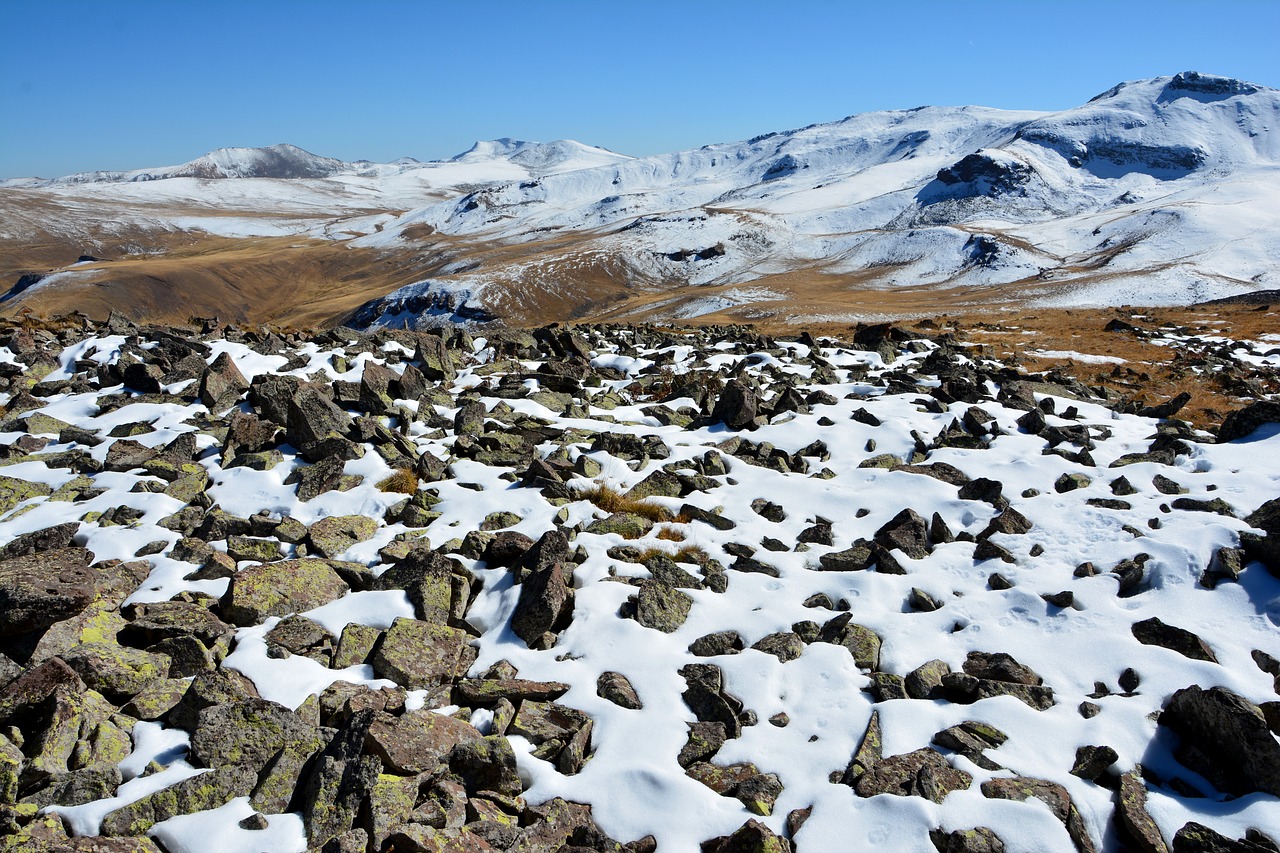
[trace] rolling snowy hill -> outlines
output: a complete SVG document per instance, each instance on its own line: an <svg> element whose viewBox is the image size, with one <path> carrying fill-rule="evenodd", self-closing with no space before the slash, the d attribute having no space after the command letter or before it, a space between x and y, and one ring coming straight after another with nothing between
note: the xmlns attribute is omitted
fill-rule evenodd
<svg viewBox="0 0 1280 853"><path fill-rule="evenodd" d="M352 262L397 270L377 277L361 300L342 302L364 324L428 324L496 317L515 323L578 319L841 319L925 303L942 310L986 304L1184 304L1279 286L1280 228L1280 91L1236 80L1188 72L1119 85L1076 108L1059 112L1014 112L975 107L932 107L862 114L829 123L653 157L633 158L570 141L535 143L505 139L483 142L447 161L345 164L288 146L221 150L178 167L9 181L0 188L4 243L65 242L132 258L168 254L171 244L210 235L237 240L278 237L293 252L306 240L343 246ZM58 278L59 288L140 280L142 268L75 269ZM51 290L28 286L21 300L49 300Z"/></svg>

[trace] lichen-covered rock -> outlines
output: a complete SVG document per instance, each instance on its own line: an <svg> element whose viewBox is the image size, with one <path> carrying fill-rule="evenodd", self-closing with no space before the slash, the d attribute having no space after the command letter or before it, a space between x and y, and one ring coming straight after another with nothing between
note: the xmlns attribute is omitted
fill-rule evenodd
<svg viewBox="0 0 1280 853"><path fill-rule="evenodd" d="M256 773L251 768L240 766L227 766L189 778L140 799L106 815L100 828L104 835L142 835L156 823L178 815L217 808L236 797L249 795L257 780Z"/></svg>
<svg viewBox="0 0 1280 853"><path fill-rule="evenodd" d="M1116 797L1115 822L1122 838L1140 853L1170 853L1159 827L1146 809L1146 788L1140 774L1140 767L1121 776L1120 789Z"/></svg>
<svg viewBox="0 0 1280 853"><path fill-rule="evenodd" d="M234 766L248 766L259 772L283 749L292 745L310 741L315 735L314 729L297 714L285 707L263 699L246 699L210 707L200 712L195 730L191 738L190 758L198 766L216 768Z"/></svg>
<svg viewBox="0 0 1280 853"><path fill-rule="evenodd" d="M570 583L572 572L561 563L556 562L545 569L528 574L521 585L520 594L512 618L512 630L531 647L547 633L563 628L572 617L573 605L573 595Z"/></svg>
<svg viewBox="0 0 1280 853"><path fill-rule="evenodd" d="M222 352L199 377L198 395L201 402L212 412L222 412L236 403L249 387L248 382L228 352Z"/></svg>
<svg viewBox="0 0 1280 853"><path fill-rule="evenodd" d="M321 557L336 558L353 545L369 540L378 532L378 520L365 516L355 515L353 516L331 516L320 520L310 526L307 540L312 552Z"/></svg>
<svg viewBox="0 0 1280 853"><path fill-rule="evenodd" d="M447 684L464 673L473 659L474 650L467 646L468 635L460 629L397 617L371 660L375 671L381 677L388 678L409 689L429 688Z"/></svg>
<svg viewBox="0 0 1280 853"><path fill-rule="evenodd" d="M522 785L517 770L515 754L507 738L499 736L489 736L462 742L452 750L448 757L449 769L463 779L468 793L486 790L512 797L520 796Z"/></svg>
<svg viewBox="0 0 1280 853"><path fill-rule="evenodd" d="M39 630L76 615L85 609L95 597L94 574L88 567L93 558L92 553L81 548L63 548L57 550L12 558L0 561L0 636L10 636Z"/></svg>
<svg viewBox="0 0 1280 853"><path fill-rule="evenodd" d="M710 840L702 845L703 853L792 853L793 849L791 843L784 838L777 835L765 825L751 819L730 835Z"/></svg>
<svg viewBox="0 0 1280 853"><path fill-rule="evenodd" d="M376 713L369 727L364 744L365 750L381 759L387 772L405 775L437 771L456 746L480 740L484 736L471 725L451 717L424 710L414 710L397 717L384 713Z"/></svg>
<svg viewBox="0 0 1280 853"><path fill-rule="evenodd" d="M28 481L12 477L0 475L0 515L4 515L24 501L34 498L52 495L52 488L43 483Z"/></svg>
<svg viewBox="0 0 1280 853"><path fill-rule="evenodd" d="M125 701L152 683L168 675L171 660L165 655L106 642L92 642L76 646L62 656L68 665L79 674L87 686L121 702Z"/></svg>
<svg viewBox="0 0 1280 853"><path fill-rule="evenodd" d="M626 676L618 672L606 671L597 678L597 694L618 706L634 710L639 710L643 709L643 704L633 686Z"/></svg>
<svg viewBox="0 0 1280 853"><path fill-rule="evenodd" d="M635 601L635 620L645 627L671 634L684 624L693 605L693 599L685 593L661 582L645 580L641 582Z"/></svg>
<svg viewBox="0 0 1280 853"><path fill-rule="evenodd" d="M953 767L939 752L924 748L912 752L883 758L859 778L855 784L855 792L862 797L870 797L879 794L891 794L897 796L920 796L939 803L952 791L967 789L972 782L972 775Z"/></svg>
<svg viewBox="0 0 1280 853"><path fill-rule="evenodd" d="M849 650L858 666L865 669L876 670L879 666L881 638L869 628L852 622L852 614L844 613L827 622L821 629L820 641L842 646Z"/></svg>
<svg viewBox="0 0 1280 853"><path fill-rule="evenodd" d="M236 574L221 602L221 609L224 620L240 626L256 625L268 617L309 610L332 601L344 595L349 588L328 563L322 560L310 558L269 563L250 567Z"/></svg>

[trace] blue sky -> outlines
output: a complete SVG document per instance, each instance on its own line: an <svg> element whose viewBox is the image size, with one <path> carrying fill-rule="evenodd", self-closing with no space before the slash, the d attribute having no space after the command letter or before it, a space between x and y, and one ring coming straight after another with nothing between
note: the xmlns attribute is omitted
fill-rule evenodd
<svg viewBox="0 0 1280 853"><path fill-rule="evenodd" d="M1245 2L966 2L669 2L337 2L278 0L60 2L56 0L0 0L0 176L53 175L97 168L125 169L184 162L214 148L291 142L319 154L347 159L444 158L466 149L474 140L506 136L540 141L566 137L636 155L654 154L833 120L858 112L933 104L970 104L1019 109L1067 109L1124 80L1198 70L1280 87L1280 0Z"/></svg>

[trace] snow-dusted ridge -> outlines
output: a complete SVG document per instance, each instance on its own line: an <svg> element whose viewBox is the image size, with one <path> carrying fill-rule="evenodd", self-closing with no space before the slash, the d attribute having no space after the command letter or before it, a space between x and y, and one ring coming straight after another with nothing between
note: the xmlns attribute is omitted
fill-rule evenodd
<svg viewBox="0 0 1280 853"><path fill-rule="evenodd" d="M1002 293L1009 302L1052 304L1184 304L1280 286L1280 92L1262 85L1192 72L1117 84L1079 107L1056 112L1009 111L970 106L884 111L662 155L634 158L567 140L539 143L504 138L480 143L449 160L341 163L288 146L221 150L181 166L124 173L89 173L51 181L11 180L0 187L56 202L56 217L38 207L34 217L46 231L82 235L128 223L154 231L204 231L229 237L286 235L331 240L371 252L412 253L447 243L451 265L404 276L404 290L365 306L359 313L368 323L412 323L412 302L437 304L436 294L466 292L475 311L516 323L629 310L632 299L648 319L676 319L710 303L698 287L730 288L754 282L775 296L761 315L747 303L726 306L727 317L838 314L842 291L928 287L947 291L952 305L963 305L965 292ZM0 226L7 237L22 239L23 220ZM449 315L432 311L420 323L443 323Z"/></svg>

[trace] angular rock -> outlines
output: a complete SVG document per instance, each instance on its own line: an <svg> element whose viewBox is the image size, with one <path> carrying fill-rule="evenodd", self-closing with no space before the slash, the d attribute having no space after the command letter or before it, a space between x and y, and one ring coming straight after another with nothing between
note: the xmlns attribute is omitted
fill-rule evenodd
<svg viewBox="0 0 1280 853"><path fill-rule="evenodd" d="M897 796L920 796L940 804L950 791L967 789L972 782L972 775L951 766L941 754L931 749L923 748L912 752L884 758L860 777L855 785L855 792L862 797L870 797L879 794L889 794Z"/></svg>
<svg viewBox="0 0 1280 853"><path fill-rule="evenodd" d="M1184 629L1165 624L1156 616L1133 624L1131 628L1133 636L1142 644L1159 646L1176 652L1190 659L1206 661L1214 663L1218 662L1211 648L1197 635Z"/></svg>
<svg viewBox="0 0 1280 853"><path fill-rule="evenodd" d="M246 568L236 574L221 601L222 619L239 626L257 625L268 617L306 611L338 599L348 592L349 587L326 561L308 558L263 564Z"/></svg>
<svg viewBox="0 0 1280 853"><path fill-rule="evenodd" d="M457 746L482 740L483 736L472 726L455 718L425 710L407 711L398 717L383 712L375 713L364 742L364 751L379 757L388 772L404 775L436 772Z"/></svg>
<svg viewBox="0 0 1280 853"><path fill-rule="evenodd" d="M222 412L236 403L249 388L249 383L227 352L222 352L199 377L198 394L201 403L212 412Z"/></svg>
<svg viewBox="0 0 1280 853"><path fill-rule="evenodd" d="M431 688L447 684L464 673L474 657L465 653L475 651L466 645L469 638L464 631L452 627L397 617L371 660L376 674L409 689Z"/></svg>
<svg viewBox="0 0 1280 853"><path fill-rule="evenodd" d="M1196 685L1175 692L1159 718L1160 723L1180 735L1181 743L1174 754L1181 763L1203 776L1222 792L1240 796L1259 791L1280 797L1280 745L1269 730L1265 716L1260 708L1239 695L1219 686L1205 690Z"/></svg>
<svg viewBox="0 0 1280 853"><path fill-rule="evenodd" d="M81 548L65 548L52 551L7 559L0 562L0 636L9 636L43 629L83 611L95 597L94 574L89 568L93 554Z"/></svg>

